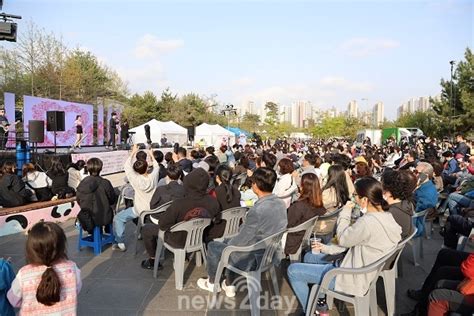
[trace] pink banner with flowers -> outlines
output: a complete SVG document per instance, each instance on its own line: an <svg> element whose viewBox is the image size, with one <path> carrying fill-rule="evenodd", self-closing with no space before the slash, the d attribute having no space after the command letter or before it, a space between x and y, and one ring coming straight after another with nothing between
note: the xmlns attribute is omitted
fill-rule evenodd
<svg viewBox="0 0 474 316"><path fill-rule="evenodd" d="M77 115L81 115L82 121L84 139L81 145L93 145L93 106L88 104L83 104L59 100L48 99L29 96L24 96L24 130L28 133L28 120L43 120L45 124L45 139L44 143L39 143L38 147L49 147L54 146L54 132L46 132L46 111L65 111L65 132L57 132L56 137L56 142L57 146L70 146L75 142L76 136L76 128L74 124Z"/></svg>

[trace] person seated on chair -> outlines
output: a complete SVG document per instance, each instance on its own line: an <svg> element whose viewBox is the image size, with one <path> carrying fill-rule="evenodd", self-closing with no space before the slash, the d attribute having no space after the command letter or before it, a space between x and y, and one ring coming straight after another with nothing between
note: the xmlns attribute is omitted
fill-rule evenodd
<svg viewBox="0 0 474 316"><path fill-rule="evenodd" d="M232 171L229 166L220 164L215 171L215 176L214 180L215 184L215 190L216 198L219 204L220 212L210 226L205 229L204 235L204 239L206 243L214 239L222 237L226 226L226 221L221 220L219 215L223 211L231 208L240 206L240 198L241 196L240 191L231 184L232 175Z"/></svg>
<svg viewBox="0 0 474 316"><path fill-rule="evenodd" d="M60 198L66 198L74 196L74 189L68 186L68 182L69 176L68 172L66 171L59 157L52 157L51 160L51 164L49 169L46 173L47 175L52 181L51 189L54 195L56 195Z"/></svg>
<svg viewBox="0 0 474 316"><path fill-rule="evenodd" d="M348 201L339 215L337 222L337 234L338 244L325 245L319 242L311 246L313 250L320 250L320 254L307 253L304 258L304 263L292 263L288 269L288 277L291 285L303 309L306 310L308 303L310 284L320 284L325 274L329 271L339 266L343 268L361 268L377 261L382 258L395 248L401 239L401 228L394 219L391 213L387 212L389 206L383 197L382 184L370 176L359 180L355 184L354 202ZM366 275L339 275L331 281L329 286L337 291L356 296L364 296L369 289L370 282L375 278L376 272ZM365 215L358 218L355 223L351 225L352 220L351 215L356 202ZM327 255L343 254L347 249L347 253L343 257L342 262L332 262Z"/></svg>
<svg viewBox="0 0 474 316"><path fill-rule="evenodd" d="M415 202L415 212L421 212L428 209L435 209L438 199L438 193L435 185L432 180L434 172L433 168L430 163L424 162L419 162L416 167L414 172L417 177L417 187L414 194ZM423 217L418 217L415 224L417 229L416 236L422 236L424 233L424 221Z"/></svg>
<svg viewBox="0 0 474 316"><path fill-rule="evenodd" d="M185 148L181 147L179 147L176 152L177 158L175 162L179 164L180 165L182 169L186 174L192 171L192 161L187 158L187 152Z"/></svg>
<svg viewBox="0 0 474 316"><path fill-rule="evenodd" d="M424 281L422 287L419 289L407 289L407 296L417 302L417 303L413 311L401 314L401 316L423 316L427 315L429 299L430 299L430 294L437 286L441 280L461 281L465 279L462 269L463 262L465 262L471 254L466 252L445 248L439 251L432 268L430 272ZM471 315L469 314L461 314L464 315Z"/></svg>
<svg viewBox="0 0 474 316"><path fill-rule="evenodd" d="M0 206L7 207L14 207L24 205L31 202L31 198L32 194L30 190L26 189L25 184L22 180L16 173L16 167L15 163L11 161L8 161L3 164L0 180Z"/></svg>
<svg viewBox="0 0 474 316"><path fill-rule="evenodd" d="M182 184L178 181L182 175L181 167L177 164L170 164L167 169L166 184L162 186L158 186L154 193L150 203L150 209L153 210L168 202L184 198L185 194L185 190ZM161 214L151 214L150 219L151 223L146 223L142 229L142 236L145 247L149 257L141 263L142 268L147 269L153 269L155 256L156 242L159 230L158 222Z"/></svg>
<svg viewBox="0 0 474 316"><path fill-rule="evenodd" d="M170 228L176 224L181 222L187 219L191 219L195 217L205 217L213 219L220 212L220 208L216 199L207 194L207 189L209 182L209 174L202 168L197 168L184 177L183 185L185 193L184 198L174 200L167 210L159 216L159 229L165 232L165 242L176 248L184 248L186 240L186 232L169 232Z"/></svg>
<svg viewBox="0 0 474 316"><path fill-rule="evenodd" d="M323 205L322 198L322 194L317 174L310 172L302 174L300 187L301 185L300 195L297 201L291 204L288 210L287 216L288 218L288 228L295 227L316 216L320 216L325 214L326 210ZM299 232L288 234L285 245L285 254L287 255L296 253L302 242L305 232Z"/></svg>
<svg viewBox="0 0 474 316"><path fill-rule="evenodd" d="M167 172L166 168L163 164L164 156L162 151L158 150L154 150L153 153L154 157L157 162L159 166L159 168L158 181L166 177L167 176Z"/></svg>
<svg viewBox="0 0 474 316"><path fill-rule="evenodd" d="M401 238L404 239L411 235L414 229L412 217L414 213L413 195L416 185L416 180L413 174L407 170L387 170L382 176L381 180L384 192L384 197L390 206L388 210L393 216L396 222L401 226L402 230Z"/></svg>
<svg viewBox="0 0 474 316"><path fill-rule="evenodd" d="M100 176L103 166L103 162L98 158L90 158L87 162L87 168L90 175L83 180L82 180L77 188L76 198L78 203L81 208L81 212L88 212L88 216L92 219L93 227L83 227L83 229L88 231L91 235L95 226L105 226L111 224L113 220L113 206L117 201L117 196L110 181Z"/></svg>
<svg viewBox="0 0 474 316"><path fill-rule="evenodd" d="M35 165L31 163L23 164L22 172L23 176L23 180L28 189L30 189L34 195L32 195L32 201L46 201L50 200L53 196L52 192L50 188L52 181L44 172L37 171Z"/></svg>
<svg viewBox="0 0 474 316"><path fill-rule="evenodd" d="M277 169L277 173L279 174L278 179L275 185L273 192L277 197L282 198L288 207L290 205L293 198L292 193L297 193L297 181L293 178L292 174L294 170L294 166L292 160L288 158L284 158L279 161Z"/></svg>
<svg viewBox="0 0 474 316"><path fill-rule="evenodd" d="M68 176L68 186L76 190L79 184L84 177L82 170L84 169L85 164L86 164L84 160L79 160L75 163L71 163L67 168Z"/></svg>
<svg viewBox="0 0 474 316"><path fill-rule="evenodd" d="M468 208L463 210L462 215L451 215L447 218L445 227L440 230L440 235L444 237L444 246L448 248L457 249L459 237L462 236L469 237L471 231L474 227L474 208Z"/></svg>
<svg viewBox="0 0 474 316"><path fill-rule="evenodd" d="M241 247L250 246L270 236L285 230L287 226L287 222L286 207L283 201L272 193L277 179L276 172L272 169L266 167L262 167L255 170L252 177L252 189L259 198L253 207L249 209L245 222L241 226L238 235L228 240L222 242L212 241L208 244L207 261L207 270L208 278L201 278L197 281L197 285L202 289L213 292L215 282L220 282L220 280L215 280L217 269L223 250L228 246L236 246ZM261 259L261 251L257 251L256 253L248 255L241 255L234 253L229 260L231 264L242 270L247 270L254 269L257 265L258 260ZM232 285L231 275L228 274L226 280L222 282L222 288L228 297L235 297L235 286Z"/></svg>
<svg viewBox="0 0 474 316"><path fill-rule="evenodd" d="M137 144L135 144L130 155L126 161L124 167L126 176L130 184L134 190L134 206L125 209L114 216L114 231L116 244L112 247L126 252L126 247L124 241L125 224L129 221L139 217L140 213L146 210L149 210L151 200L157 186L158 179L159 167L153 155L152 150L149 150L149 154L152 160L153 171L149 174L147 173L148 167L146 160L140 160L132 161L139 149Z"/></svg>

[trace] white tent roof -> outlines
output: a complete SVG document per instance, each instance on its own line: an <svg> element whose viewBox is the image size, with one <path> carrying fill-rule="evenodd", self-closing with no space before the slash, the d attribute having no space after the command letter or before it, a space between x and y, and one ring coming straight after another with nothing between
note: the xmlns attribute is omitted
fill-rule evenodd
<svg viewBox="0 0 474 316"><path fill-rule="evenodd" d="M155 119L153 119L148 122L133 128L128 131L135 132L133 139L134 143L146 143L147 141L145 134L145 125L149 124L150 128L150 133L151 139L153 143L160 143L160 140L163 134L165 134L169 142L177 142L183 144L187 142L187 129L179 125L172 121L164 122L159 121Z"/></svg>
<svg viewBox="0 0 474 316"><path fill-rule="evenodd" d="M224 138L228 138L231 144L235 143L235 134L228 130L217 124L213 125L204 123L196 127L195 132L195 141L199 141L204 138L206 145L219 146L222 142Z"/></svg>

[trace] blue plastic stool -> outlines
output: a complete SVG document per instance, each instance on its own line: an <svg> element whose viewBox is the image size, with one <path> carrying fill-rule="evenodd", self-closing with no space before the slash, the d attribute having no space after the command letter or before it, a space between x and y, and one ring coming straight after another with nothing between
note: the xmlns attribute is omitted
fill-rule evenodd
<svg viewBox="0 0 474 316"><path fill-rule="evenodd" d="M108 225L110 232L109 234L102 233L102 227L95 225L93 233L94 234L83 237L83 231L82 227L78 224L79 233L78 246L78 250L81 251L81 247L85 246L88 247L93 247L95 255L99 255L102 251L102 247L107 244L113 244L115 238L114 237L112 223Z"/></svg>

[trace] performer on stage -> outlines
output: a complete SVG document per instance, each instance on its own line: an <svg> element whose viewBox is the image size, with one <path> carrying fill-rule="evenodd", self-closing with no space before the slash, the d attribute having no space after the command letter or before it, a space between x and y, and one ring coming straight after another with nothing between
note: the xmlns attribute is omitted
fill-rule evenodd
<svg viewBox="0 0 474 316"><path fill-rule="evenodd" d="M116 136L118 132L117 127L117 126L119 122L116 112L112 112L111 119L110 117L109 124L109 140L106 148L107 148L111 146L114 151L116 148Z"/></svg>
<svg viewBox="0 0 474 316"><path fill-rule="evenodd" d="M5 110L4 108L0 108L0 150L5 150L8 139L8 130L10 125L8 120L6 116L5 115Z"/></svg>
<svg viewBox="0 0 474 316"><path fill-rule="evenodd" d="M80 150L81 148L81 143L83 139L83 133L82 120L81 115L77 115L76 118L75 122L76 134L76 140L72 147L72 150L74 150L77 146Z"/></svg>
<svg viewBox="0 0 474 316"><path fill-rule="evenodd" d="M125 119L120 126L121 126L121 138L122 146L126 146L129 136L129 125L128 120Z"/></svg>

